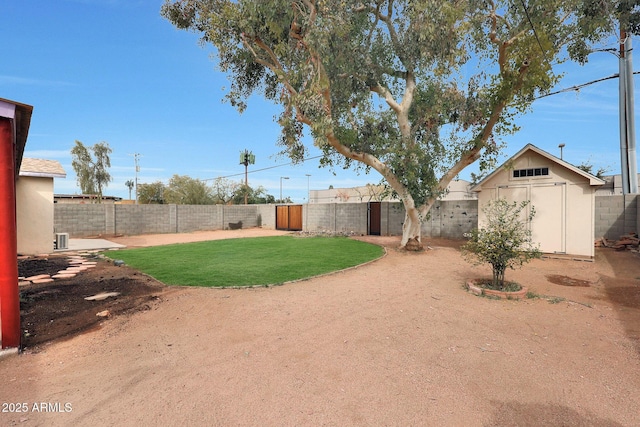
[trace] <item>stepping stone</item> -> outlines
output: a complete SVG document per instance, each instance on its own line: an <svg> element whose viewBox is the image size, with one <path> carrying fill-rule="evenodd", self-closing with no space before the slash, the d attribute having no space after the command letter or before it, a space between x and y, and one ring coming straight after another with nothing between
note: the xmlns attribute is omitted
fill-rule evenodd
<svg viewBox="0 0 640 427"><path fill-rule="evenodd" d="M104 300L110 297L114 297L120 295L120 293L118 292L104 292L89 297L85 297L84 299L90 301L99 301Z"/></svg>
<svg viewBox="0 0 640 427"><path fill-rule="evenodd" d="M69 279L74 277L77 275L74 273L58 273L60 274L53 275L52 278L55 279Z"/></svg>
<svg viewBox="0 0 640 427"><path fill-rule="evenodd" d="M46 274L42 274L40 275L31 276L24 279L26 280L31 281L37 280L50 278L50 275Z"/></svg>
<svg viewBox="0 0 640 427"><path fill-rule="evenodd" d="M34 284L40 284L54 282L54 279L50 278L45 279L45 278L42 279L31 280L31 281Z"/></svg>

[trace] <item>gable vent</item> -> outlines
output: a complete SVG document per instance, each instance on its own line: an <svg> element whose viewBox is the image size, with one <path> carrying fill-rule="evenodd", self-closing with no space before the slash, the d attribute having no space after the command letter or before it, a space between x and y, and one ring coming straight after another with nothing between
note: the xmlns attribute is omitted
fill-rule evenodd
<svg viewBox="0 0 640 427"><path fill-rule="evenodd" d="M541 168L535 168L523 169L513 170L513 177L518 178L538 176L549 176L549 167L543 167Z"/></svg>

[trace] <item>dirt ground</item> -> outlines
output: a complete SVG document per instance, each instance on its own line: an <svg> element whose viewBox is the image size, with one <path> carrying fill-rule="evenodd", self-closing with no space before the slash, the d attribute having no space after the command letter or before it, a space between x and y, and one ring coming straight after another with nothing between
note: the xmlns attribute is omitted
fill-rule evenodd
<svg viewBox="0 0 640 427"><path fill-rule="evenodd" d="M495 300L475 296L462 289L464 280L490 275L489 268L472 266L461 258L457 242L427 238L430 249L421 253L397 252L398 238L367 236L362 239L386 246L388 255L368 265L338 273L276 287L237 290L167 287L136 271L103 263L67 282L31 288L23 296L23 327L33 318L30 310L42 310L66 294L85 295L118 288L120 296L85 307L83 316L72 316L64 305L26 326L31 338L22 354L1 359L0 425L55 426L81 425L324 426L421 426L428 425L505 426L640 426L640 255L597 248L595 262L555 259L536 260L520 270L507 272L507 279L527 285L539 298L517 301ZM273 232L253 230L110 239L119 243L135 246L217 238L244 237ZM112 314L82 329L83 321L106 309ZM68 332L46 335L60 323L70 327Z"/></svg>

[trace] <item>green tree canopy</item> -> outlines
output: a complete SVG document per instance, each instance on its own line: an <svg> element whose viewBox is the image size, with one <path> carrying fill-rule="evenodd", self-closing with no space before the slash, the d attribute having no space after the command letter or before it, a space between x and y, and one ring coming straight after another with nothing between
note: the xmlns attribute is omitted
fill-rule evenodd
<svg viewBox="0 0 640 427"><path fill-rule="evenodd" d="M238 185L234 194L232 200L234 204L244 204L245 194L247 194L247 204L263 204L274 203L277 201L273 195L268 194L265 188L261 186L255 187L256 188L242 184Z"/></svg>
<svg viewBox="0 0 640 427"><path fill-rule="evenodd" d="M99 201L103 194L103 188L107 186L112 179L108 169L111 167L109 155L113 152L106 142L97 143L87 148L82 142L76 140L74 146L71 151L72 159L72 165L77 177L77 182L80 187L83 194L97 194Z"/></svg>
<svg viewBox="0 0 640 427"><path fill-rule="evenodd" d="M152 183L143 183L138 185L138 203L143 204L165 204L164 194L166 187L161 181L157 181Z"/></svg>
<svg viewBox="0 0 640 427"><path fill-rule="evenodd" d="M187 176L173 175L164 191L164 199L165 203L172 204L205 205L214 204L214 199L211 188L207 186L205 182Z"/></svg>
<svg viewBox="0 0 640 427"><path fill-rule="evenodd" d="M179 28L192 30L200 34L203 42L215 45L219 68L230 76L231 85L226 99L242 113L251 95L258 93L282 107L278 120L283 130L278 144L295 161L305 158L304 130L308 128L315 144L324 154L321 164L377 170L402 201L406 210L402 246L410 239L420 240L420 223L449 184L466 166L478 161L482 172L493 167L501 146L501 138L517 130L514 115L526 111L537 95L548 92L560 77L555 66L571 58L584 63L592 44L614 33L614 25L624 10L632 15L626 1L612 2L597 0L449 0L166 0L161 13Z"/></svg>
<svg viewBox="0 0 640 427"><path fill-rule="evenodd" d="M226 178L216 178L212 185L212 192L214 203L219 204L227 204L233 200L234 194L238 191L241 184L235 181L230 180Z"/></svg>

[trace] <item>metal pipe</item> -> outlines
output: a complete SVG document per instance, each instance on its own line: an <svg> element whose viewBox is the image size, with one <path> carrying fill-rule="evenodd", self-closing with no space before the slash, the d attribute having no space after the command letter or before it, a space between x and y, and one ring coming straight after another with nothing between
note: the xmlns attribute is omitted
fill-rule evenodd
<svg viewBox="0 0 640 427"><path fill-rule="evenodd" d="M619 110L620 132L620 146L622 193L627 195L629 192L629 175L628 177L629 168L627 152L627 122L626 79L625 51L626 33L621 30L621 39L619 61Z"/></svg>
<svg viewBox="0 0 640 427"><path fill-rule="evenodd" d="M638 193L637 165L636 154L635 116L634 113L634 82L632 56L632 48L631 35L627 34L624 45L625 51L625 66L626 112L626 122L627 150L626 154L627 158L629 190L629 194L634 194Z"/></svg>

